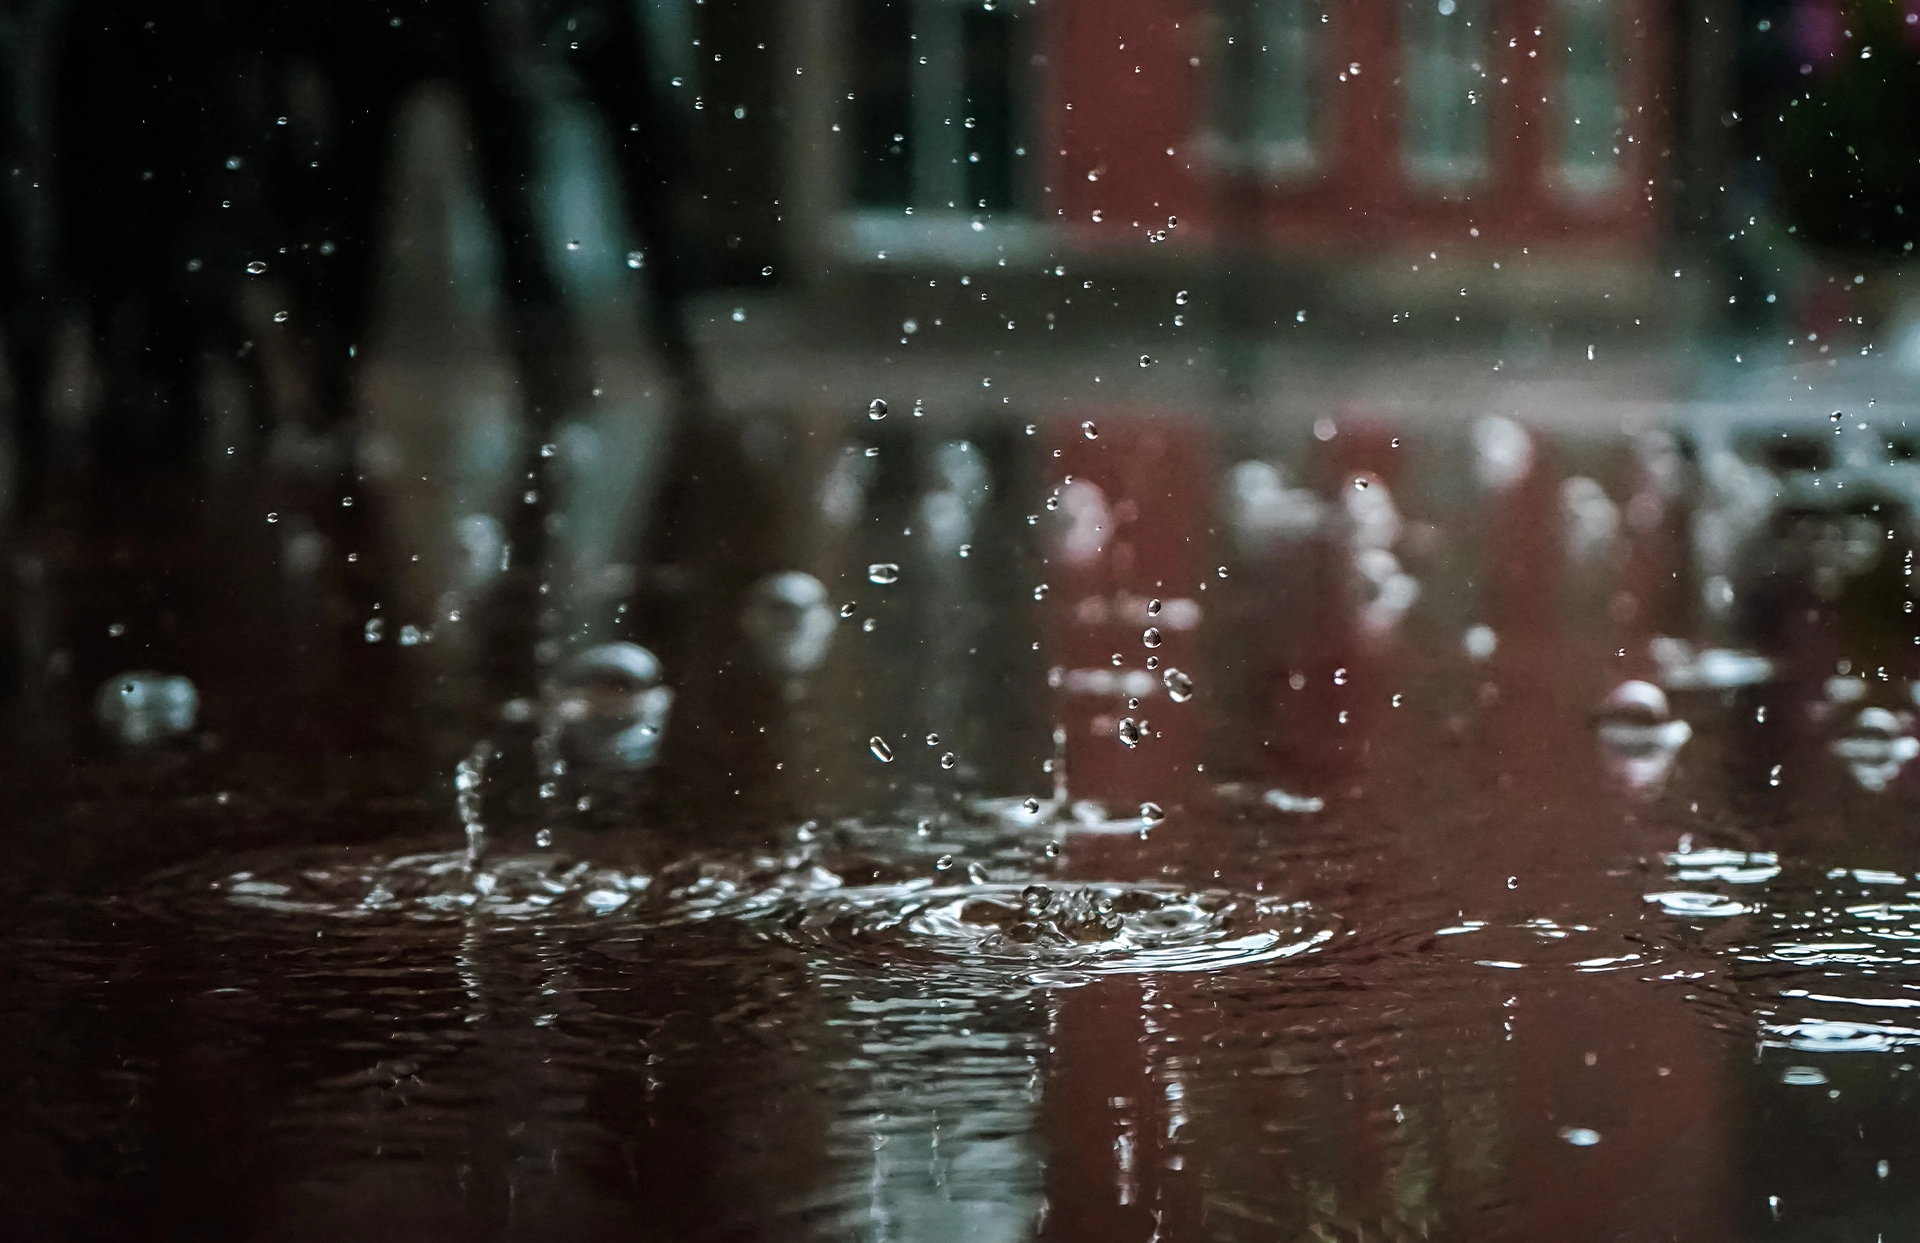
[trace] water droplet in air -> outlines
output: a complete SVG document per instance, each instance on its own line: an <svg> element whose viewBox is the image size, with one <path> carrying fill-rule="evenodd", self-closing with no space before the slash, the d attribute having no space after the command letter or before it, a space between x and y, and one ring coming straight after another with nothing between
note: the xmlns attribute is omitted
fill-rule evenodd
<svg viewBox="0 0 1920 1243"><path fill-rule="evenodd" d="M867 576L869 581L877 585L890 585L898 581L900 570L898 563L873 563L868 566Z"/></svg>
<svg viewBox="0 0 1920 1243"><path fill-rule="evenodd" d="M535 835L534 841L538 848L548 848L552 846L553 840L553 835L550 829L542 828Z"/></svg>
<svg viewBox="0 0 1920 1243"><path fill-rule="evenodd" d="M1369 482L1364 476L1356 477L1353 481L1354 490L1363 491L1369 487Z"/></svg>
<svg viewBox="0 0 1920 1243"><path fill-rule="evenodd" d="M246 266L246 270L249 274L258 275L263 274L267 269L267 265L264 261L258 260L254 260L249 262Z"/></svg>
<svg viewBox="0 0 1920 1243"><path fill-rule="evenodd" d="M1176 668L1170 667L1162 674L1162 680L1170 699L1176 703L1184 703L1192 698L1194 691L1191 678Z"/></svg>
<svg viewBox="0 0 1920 1243"><path fill-rule="evenodd" d="M1174 298L1175 305L1186 305L1189 300L1189 292L1185 290L1178 291Z"/></svg>
<svg viewBox="0 0 1920 1243"><path fill-rule="evenodd" d="M1044 598L1049 589L1047 584L1043 583L1036 586L1033 590L1033 599L1040 600Z"/></svg>
<svg viewBox="0 0 1920 1243"><path fill-rule="evenodd" d="M1144 630L1142 638L1143 644L1150 649L1159 647L1162 642L1162 636L1157 627L1149 626Z"/></svg>
<svg viewBox="0 0 1920 1243"><path fill-rule="evenodd" d="M1030 916L1037 916L1045 913L1053 901L1054 895L1050 887L1038 884L1033 884L1025 887L1021 892L1020 897L1023 910Z"/></svg>
<svg viewBox="0 0 1920 1243"><path fill-rule="evenodd" d="M1081 429L1086 439L1091 440L1096 439L1098 435L1098 430L1095 424L1091 420L1082 422Z"/></svg>
<svg viewBox="0 0 1920 1243"><path fill-rule="evenodd" d="M1345 685L1347 680L1347 670L1343 667L1335 669L1332 680L1334 685L1339 686Z"/></svg>
<svg viewBox="0 0 1920 1243"><path fill-rule="evenodd" d="M365 640L369 643L376 643L380 641L384 632L384 620L379 618L374 618L366 622L364 629Z"/></svg>
<svg viewBox="0 0 1920 1243"><path fill-rule="evenodd" d="M1773 787L1779 786L1782 769L1782 765L1777 764L1771 767L1769 778L1769 785Z"/></svg>
<svg viewBox="0 0 1920 1243"><path fill-rule="evenodd" d="M1839 410L1834 410L1829 417L1831 422L1838 423L1843 417L1843 412Z"/></svg>
<svg viewBox="0 0 1920 1243"><path fill-rule="evenodd" d="M638 251L628 251L626 257L626 265L631 269L638 270L643 266L644 260L644 256L642 252Z"/></svg>
<svg viewBox="0 0 1920 1243"><path fill-rule="evenodd" d="M850 601L840 606L839 613L842 618L850 618L857 610L857 602Z"/></svg>
<svg viewBox="0 0 1920 1243"><path fill-rule="evenodd" d="M1578 1127L1566 1127L1560 1129L1558 1136L1573 1146L1586 1147L1598 1144L1602 1138L1598 1132L1588 1128Z"/></svg>
<svg viewBox="0 0 1920 1243"><path fill-rule="evenodd" d="M279 519L279 514L276 512L269 512L266 516L266 521L271 524L273 523L277 523Z"/></svg>
<svg viewBox="0 0 1920 1243"><path fill-rule="evenodd" d="M939 742L939 735L936 733L928 733L925 738L926 745L930 747L937 746Z"/></svg>
<svg viewBox="0 0 1920 1243"><path fill-rule="evenodd" d="M1143 368L1153 365L1154 360L1151 356L1143 354L1139 359L1139 365Z"/></svg>
<svg viewBox="0 0 1920 1243"><path fill-rule="evenodd" d="M1165 812L1159 805L1150 801L1140 803L1139 812L1140 819L1148 826L1160 824L1165 818Z"/></svg>
<svg viewBox="0 0 1920 1243"><path fill-rule="evenodd" d="M1228 576L1228 568L1223 565L1217 568L1217 577L1221 579L1226 579Z"/></svg>
<svg viewBox="0 0 1920 1243"><path fill-rule="evenodd" d="M281 310L274 313L272 317L274 323L285 323L289 318L289 311Z"/></svg>
<svg viewBox="0 0 1920 1243"><path fill-rule="evenodd" d="M1047 858L1051 859L1058 857L1061 851L1060 843L1056 841L1049 841L1044 848L1043 852Z"/></svg>
<svg viewBox="0 0 1920 1243"><path fill-rule="evenodd" d="M1030 814L1036 814L1041 806L1040 801L1035 797L1029 796L1024 800L1022 805L1025 811Z"/></svg>
<svg viewBox="0 0 1920 1243"><path fill-rule="evenodd" d="M883 738L877 735L870 738L869 743L869 749L876 759L883 763L891 763L894 757L890 748Z"/></svg>
<svg viewBox="0 0 1920 1243"><path fill-rule="evenodd" d="M1122 744L1129 748L1136 747L1141 740L1143 731L1141 725L1130 717L1122 719L1117 728L1117 734Z"/></svg>
<svg viewBox="0 0 1920 1243"><path fill-rule="evenodd" d="M944 770L951 770L955 765L957 761L955 755L951 752L946 752L941 755L939 760L940 766Z"/></svg>
<svg viewBox="0 0 1920 1243"><path fill-rule="evenodd" d="M888 412L888 405L883 399L875 398L869 404L868 409L869 419L876 421L884 419Z"/></svg>
<svg viewBox="0 0 1920 1243"><path fill-rule="evenodd" d="M1145 666L1148 670L1153 670L1159 668L1159 658L1154 655L1149 655L1144 662Z"/></svg>
<svg viewBox="0 0 1920 1243"><path fill-rule="evenodd" d="M1149 616L1156 616L1160 613L1162 606L1162 602L1156 598L1149 600L1146 611Z"/></svg>
<svg viewBox="0 0 1920 1243"><path fill-rule="evenodd" d="M935 864L936 871L948 871L953 867L955 862L954 857L950 854L943 854L936 859Z"/></svg>

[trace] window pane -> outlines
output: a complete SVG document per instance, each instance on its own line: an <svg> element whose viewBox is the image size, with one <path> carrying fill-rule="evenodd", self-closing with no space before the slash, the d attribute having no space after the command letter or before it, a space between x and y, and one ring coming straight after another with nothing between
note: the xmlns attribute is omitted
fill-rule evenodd
<svg viewBox="0 0 1920 1243"><path fill-rule="evenodd" d="M856 0L850 43L850 83L854 94L852 160L852 191L855 202L867 206L903 206L911 202L914 149L911 77L911 5L908 0Z"/></svg>
<svg viewBox="0 0 1920 1243"><path fill-rule="evenodd" d="M1560 16L1564 50L1564 78L1560 106L1560 155L1562 184L1576 193L1591 194L1605 192L1618 184L1620 106L1616 72L1612 14L1603 0L1560 0Z"/></svg>
<svg viewBox="0 0 1920 1243"><path fill-rule="evenodd" d="M1407 0L1403 7L1404 89L1402 131L1403 154L1409 175L1425 182L1457 182L1477 178L1485 172L1487 109L1487 5L1485 0Z"/></svg>

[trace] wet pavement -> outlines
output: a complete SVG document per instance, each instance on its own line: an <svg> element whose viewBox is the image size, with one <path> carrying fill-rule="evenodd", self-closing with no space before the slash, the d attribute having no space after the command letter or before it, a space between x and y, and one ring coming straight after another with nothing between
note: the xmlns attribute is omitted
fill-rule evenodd
<svg viewBox="0 0 1920 1243"><path fill-rule="evenodd" d="M416 392L467 420L407 456L422 421L370 422L349 506L270 457L85 481L14 541L9 625L19 689L7 712L0 1183L19 1238L256 1238L1876 1240L1917 1230L1920 861L1912 835L1920 633L1910 609L1920 471L1893 403L1755 413L1637 399L1581 422L1557 413L1268 417L1165 396L916 411L914 399L733 407L682 443L648 527L648 376L611 373L625 415L577 425L555 447L538 687L504 697L485 662L507 487L485 454L513 435L478 371L376 372L389 411Z"/></svg>

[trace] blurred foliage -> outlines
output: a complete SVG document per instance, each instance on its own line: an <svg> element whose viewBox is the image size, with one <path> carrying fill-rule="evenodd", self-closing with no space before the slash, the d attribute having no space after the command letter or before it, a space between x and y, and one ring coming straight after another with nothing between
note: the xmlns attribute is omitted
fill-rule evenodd
<svg viewBox="0 0 1920 1243"><path fill-rule="evenodd" d="M1920 212L1920 24L1906 20L1920 8L1908 0L1804 0L1783 12L1788 22L1775 24L1774 55L1789 59L1777 81L1788 89L1762 104L1774 114L1761 119L1770 130L1769 153L1779 173L1780 206L1805 241L1855 251L1901 251L1916 238L1916 212Z"/></svg>

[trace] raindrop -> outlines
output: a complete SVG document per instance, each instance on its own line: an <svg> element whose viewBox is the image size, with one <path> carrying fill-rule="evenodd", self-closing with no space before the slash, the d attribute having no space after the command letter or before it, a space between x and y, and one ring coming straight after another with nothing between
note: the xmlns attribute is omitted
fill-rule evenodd
<svg viewBox="0 0 1920 1243"><path fill-rule="evenodd" d="M926 745L930 747L937 746L939 742L939 735L936 733L930 733L926 735L925 741Z"/></svg>
<svg viewBox="0 0 1920 1243"><path fill-rule="evenodd" d="M1178 291L1174 298L1175 305L1186 305L1189 300L1189 292L1185 290Z"/></svg>
<svg viewBox="0 0 1920 1243"><path fill-rule="evenodd" d="M1566 1127L1559 1130L1559 1137L1572 1145L1580 1147L1588 1147L1598 1144L1602 1138L1598 1132L1588 1128L1578 1127Z"/></svg>
<svg viewBox="0 0 1920 1243"><path fill-rule="evenodd" d="M277 523L279 519L279 514L276 512L269 512L266 516L266 521L270 524Z"/></svg>
<svg viewBox="0 0 1920 1243"><path fill-rule="evenodd" d="M249 274L256 275L264 274L267 269L267 265L265 261L257 260L249 262L246 266L246 270Z"/></svg>
<svg viewBox="0 0 1920 1243"><path fill-rule="evenodd" d="M1771 767L1769 775L1769 785L1773 787L1779 787L1782 769L1782 765L1777 764Z"/></svg>
<svg viewBox="0 0 1920 1243"><path fill-rule="evenodd" d="M1160 613L1162 606L1162 602L1156 598L1150 600L1147 606L1146 611L1149 616L1156 616Z"/></svg>
<svg viewBox="0 0 1920 1243"><path fill-rule="evenodd" d="M1169 215L1167 224L1169 228L1174 228L1178 226L1178 220L1176 216Z"/></svg>
<svg viewBox="0 0 1920 1243"><path fill-rule="evenodd" d="M1143 354L1139 359L1139 365L1143 368L1151 366L1155 361L1151 356Z"/></svg>
<svg viewBox="0 0 1920 1243"><path fill-rule="evenodd" d="M884 419L888 412L888 405L883 399L875 398L869 404L868 409L869 419L876 421Z"/></svg>
<svg viewBox="0 0 1920 1243"><path fill-rule="evenodd" d="M954 753L950 752L946 752L941 755L939 760L940 766L943 770L951 770L957 762Z"/></svg>
<svg viewBox="0 0 1920 1243"><path fill-rule="evenodd" d="M869 582L878 585L890 585L898 581L901 569L897 563L873 563L868 566L867 575Z"/></svg>
<svg viewBox="0 0 1920 1243"><path fill-rule="evenodd" d="M644 265L644 256L642 252L636 250L627 252L626 259L626 265L631 269L638 270Z"/></svg>
<svg viewBox="0 0 1920 1243"><path fill-rule="evenodd" d="M1135 748L1142 739L1143 732L1141 724L1130 717L1122 719L1117 728L1117 733L1120 740L1127 748Z"/></svg>
<svg viewBox="0 0 1920 1243"><path fill-rule="evenodd" d="M731 320L735 323L743 323L747 317L743 307L735 307L731 313Z"/></svg>
<svg viewBox="0 0 1920 1243"><path fill-rule="evenodd" d="M1030 814L1036 814L1041 806L1040 802L1036 797L1030 796L1024 800L1022 805L1025 811Z"/></svg>
<svg viewBox="0 0 1920 1243"><path fill-rule="evenodd" d="M1158 668L1159 664L1159 658L1153 655L1149 655L1144 662L1145 666L1148 670L1153 670Z"/></svg>
<svg viewBox="0 0 1920 1243"><path fill-rule="evenodd" d="M1027 915L1036 916L1043 914L1053 902L1054 894L1050 887L1038 884L1025 886L1020 895L1022 907Z"/></svg>
<svg viewBox="0 0 1920 1243"><path fill-rule="evenodd" d="M570 251L578 251L581 247L581 242L577 239L570 239L566 244L566 248Z"/></svg>
<svg viewBox="0 0 1920 1243"><path fill-rule="evenodd" d="M274 323L285 323L289 318L289 312L283 310L275 312L272 318Z"/></svg>
<svg viewBox="0 0 1920 1243"><path fill-rule="evenodd" d="M1140 819L1148 826L1160 824L1165 818L1165 811L1156 803L1148 801L1140 803L1139 812Z"/></svg>
<svg viewBox="0 0 1920 1243"><path fill-rule="evenodd" d="M1096 439L1098 435L1098 430L1095 424L1090 420L1082 422L1081 429L1086 439L1091 440Z"/></svg>
<svg viewBox="0 0 1920 1243"><path fill-rule="evenodd" d="M550 848L553 843L553 835L550 829L542 828L535 835L535 845L540 848Z"/></svg>
<svg viewBox="0 0 1920 1243"><path fill-rule="evenodd" d="M1159 647L1163 641L1161 633L1157 627L1149 626L1144 630L1142 638L1144 646L1151 649Z"/></svg>
<svg viewBox="0 0 1920 1243"><path fill-rule="evenodd" d="M1033 599L1038 600L1043 599L1049 590L1048 584L1043 583L1036 586L1033 590Z"/></svg>
<svg viewBox="0 0 1920 1243"><path fill-rule="evenodd" d="M1346 684L1347 680L1347 669L1343 667L1335 669L1332 680L1335 686L1342 686Z"/></svg>
<svg viewBox="0 0 1920 1243"><path fill-rule="evenodd" d="M1396 437L1391 439L1389 447L1396 448L1400 447L1401 443L1400 438Z"/></svg>
<svg viewBox="0 0 1920 1243"><path fill-rule="evenodd" d="M1834 410L1829 417L1831 422L1835 423L1839 423L1843 417L1843 412L1839 410Z"/></svg>
<svg viewBox="0 0 1920 1243"><path fill-rule="evenodd" d="M869 743L869 750L877 760L883 763L891 763L894 757L890 748L883 738L877 735L870 738Z"/></svg>
<svg viewBox="0 0 1920 1243"><path fill-rule="evenodd" d="M955 863L954 857L950 854L943 854L936 859L935 864L936 870L944 872L952 869Z"/></svg>
<svg viewBox="0 0 1920 1243"><path fill-rule="evenodd" d="M1162 680L1170 699L1176 703L1184 703L1191 699L1194 693L1193 683L1190 677L1176 668L1170 667L1162 674Z"/></svg>
<svg viewBox="0 0 1920 1243"><path fill-rule="evenodd" d="M1058 857L1061 851L1060 843L1056 841L1049 841L1044 848L1043 852L1047 858L1051 859Z"/></svg>
<svg viewBox="0 0 1920 1243"><path fill-rule="evenodd" d="M1221 579L1226 579L1228 576L1228 568L1223 565L1217 568L1217 577Z"/></svg>
<svg viewBox="0 0 1920 1243"><path fill-rule="evenodd" d="M1364 477L1356 477L1353 481L1353 487L1358 491L1363 491L1367 489L1369 485L1368 480Z"/></svg>
<svg viewBox="0 0 1920 1243"><path fill-rule="evenodd" d="M381 641L384 631L384 620L379 618L373 618L366 622L364 629L365 641L369 643L377 643Z"/></svg>

